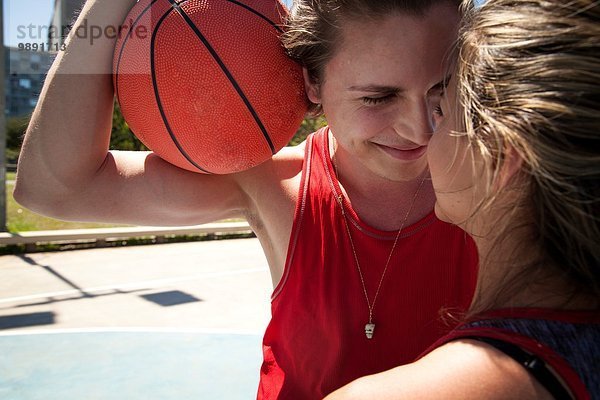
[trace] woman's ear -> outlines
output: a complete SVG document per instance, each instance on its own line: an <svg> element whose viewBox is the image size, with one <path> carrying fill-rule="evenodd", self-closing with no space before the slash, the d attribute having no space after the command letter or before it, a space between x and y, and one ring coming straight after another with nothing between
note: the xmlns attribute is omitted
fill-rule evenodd
<svg viewBox="0 0 600 400"><path fill-rule="evenodd" d="M303 74L305 86L306 93L308 98L312 103L319 104L321 103L320 89L320 85L315 78L310 75L306 67L303 67Z"/></svg>
<svg viewBox="0 0 600 400"><path fill-rule="evenodd" d="M523 165L523 160L521 156L514 147L507 145L505 148L503 161L496 181L494 184L494 188L497 192L507 187L513 179L515 179L521 169Z"/></svg>

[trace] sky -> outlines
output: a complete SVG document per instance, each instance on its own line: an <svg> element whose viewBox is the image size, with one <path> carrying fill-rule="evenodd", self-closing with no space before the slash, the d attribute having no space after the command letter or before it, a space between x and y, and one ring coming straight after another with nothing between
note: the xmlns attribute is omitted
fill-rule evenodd
<svg viewBox="0 0 600 400"><path fill-rule="evenodd" d="M23 43L25 39L29 42L33 42L30 37L27 27L32 23L35 27L47 27L50 22L54 0L4 0L3 14L4 16L4 44L16 47L19 43ZM32 39L37 39L39 30L36 28L33 30L34 36ZM283 0L288 7L291 5L292 0ZM41 33L48 33L43 28Z"/></svg>
<svg viewBox="0 0 600 400"><path fill-rule="evenodd" d="M4 44L12 46L17 46L19 42L24 42L23 38L19 39L20 34L19 26L27 26L30 24L37 26L49 26L54 0L3 0L4 32ZM30 41L28 37L26 41Z"/></svg>

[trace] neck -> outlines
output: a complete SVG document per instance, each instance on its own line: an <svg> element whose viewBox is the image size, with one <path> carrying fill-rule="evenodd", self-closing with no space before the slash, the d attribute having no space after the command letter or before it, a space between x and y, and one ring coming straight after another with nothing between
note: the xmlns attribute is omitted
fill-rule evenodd
<svg viewBox="0 0 600 400"><path fill-rule="evenodd" d="M471 310L476 313L492 309L533 307L555 309L588 309L592 303L588 297L580 294L575 295L571 286L560 276L556 267L539 261L543 259L541 252L532 242L528 233L528 225L513 226L507 231L501 220L497 219L493 221L488 221L487 226L493 226L497 234L491 233L473 236L478 249L480 263L477 286ZM515 222L516 218L506 218Z"/></svg>

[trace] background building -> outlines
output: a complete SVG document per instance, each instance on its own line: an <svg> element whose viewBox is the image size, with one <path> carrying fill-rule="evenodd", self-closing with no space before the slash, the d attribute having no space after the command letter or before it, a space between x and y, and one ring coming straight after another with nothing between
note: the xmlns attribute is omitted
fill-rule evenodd
<svg viewBox="0 0 600 400"><path fill-rule="evenodd" d="M5 92L6 96L5 113L6 117L15 117L26 116L32 112L37 102L46 75L56 54L45 52L20 50L14 47L5 47Z"/></svg>
<svg viewBox="0 0 600 400"><path fill-rule="evenodd" d="M68 32L74 22L76 17L79 13L85 2L85 0L54 0L54 9L50 24L50 25L58 28L60 32ZM59 47L63 42L64 38L60 37L52 37L50 34L49 41L51 45L59 44Z"/></svg>
<svg viewBox="0 0 600 400"><path fill-rule="evenodd" d="M44 82L45 77L57 53L37 50L36 51L19 49L15 47L5 47L5 57L4 62L5 80L4 78L6 99L5 106L5 116L10 117L28 116L33 110L36 104ZM63 32L67 33L86 0L54 0L53 13L48 25L56 27L55 32ZM59 48L63 41L64 37L49 34L48 41L50 48Z"/></svg>

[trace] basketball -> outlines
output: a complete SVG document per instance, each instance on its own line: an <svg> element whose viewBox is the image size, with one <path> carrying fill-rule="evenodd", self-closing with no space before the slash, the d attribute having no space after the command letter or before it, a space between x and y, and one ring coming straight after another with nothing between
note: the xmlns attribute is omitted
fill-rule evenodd
<svg viewBox="0 0 600 400"><path fill-rule="evenodd" d="M132 9L119 29L113 63L113 81L116 98L129 128L149 149L166 161L181 168L199 173L226 174L247 170L267 160L288 143L300 125L308 106L304 88L301 66L287 56L279 40L287 10L279 0L140 0Z"/></svg>

